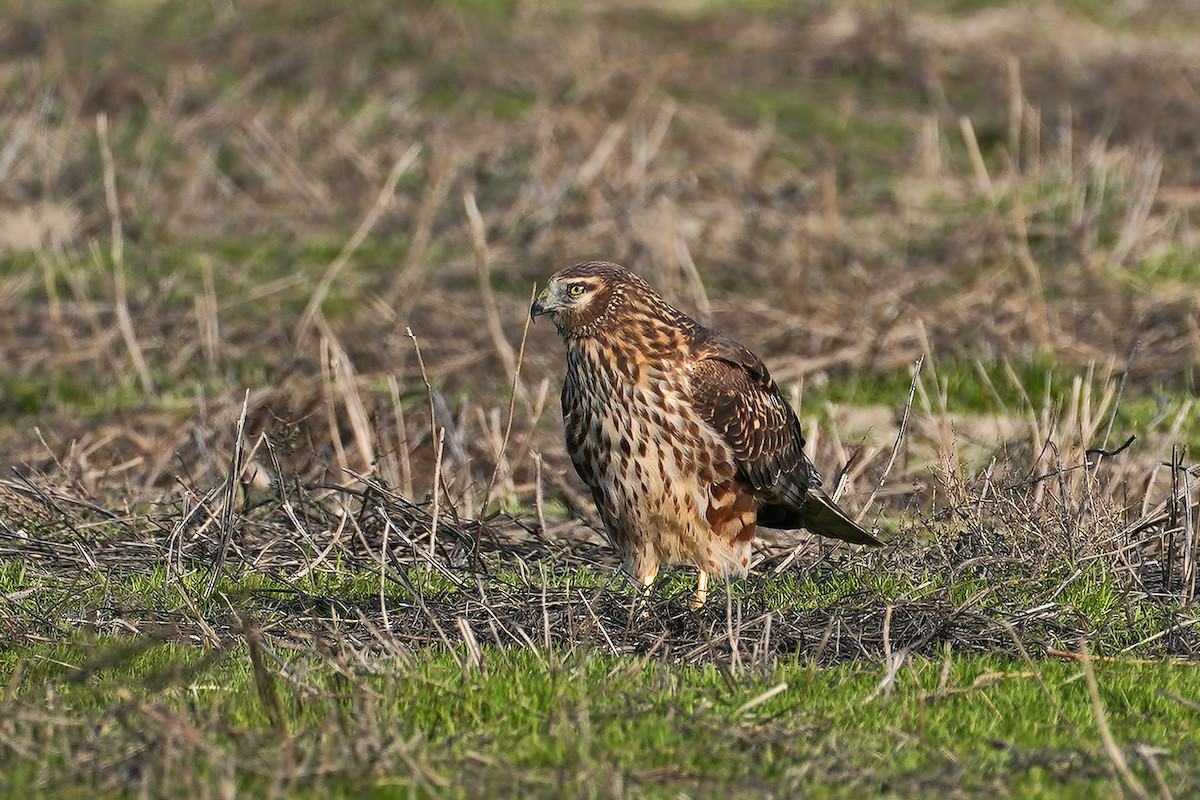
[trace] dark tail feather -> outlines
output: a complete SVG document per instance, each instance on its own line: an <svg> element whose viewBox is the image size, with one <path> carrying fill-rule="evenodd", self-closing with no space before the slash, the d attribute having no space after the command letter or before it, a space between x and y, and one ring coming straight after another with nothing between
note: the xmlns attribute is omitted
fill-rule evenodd
<svg viewBox="0 0 1200 800"><path fill-rule="evenodd" d="M842 511L826 493L818 489L813 489L808 492L807 500L802 510L803 526L817 534L846 541L852 543L873 546L883 546L882 542L859 525Z"/></svg>

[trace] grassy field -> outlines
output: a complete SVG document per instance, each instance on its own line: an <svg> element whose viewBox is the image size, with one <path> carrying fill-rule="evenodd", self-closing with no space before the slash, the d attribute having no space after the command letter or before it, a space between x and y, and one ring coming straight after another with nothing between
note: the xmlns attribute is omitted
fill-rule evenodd
<svg viewBox="0 0 1200 800"><path fill-rule="evenodd" d="M754 2L487 0L340 3L9 0L0 23L0 795L16 797L446 796L1185 797L1200 794L1200 504L1200 259L1195 246L1200 200L1200 15L1192 2ZM690 611L691 573L666 573L645 608L636 605L560 442L561 346L550 327L526 322L533 286L559 267L592 258L616 260L640 272L671 300L758 351L802 415L811 454L850 511L881 531L889 546L871 553L784 532L762 541L749 579L714 588L708 606Z"/></svg>

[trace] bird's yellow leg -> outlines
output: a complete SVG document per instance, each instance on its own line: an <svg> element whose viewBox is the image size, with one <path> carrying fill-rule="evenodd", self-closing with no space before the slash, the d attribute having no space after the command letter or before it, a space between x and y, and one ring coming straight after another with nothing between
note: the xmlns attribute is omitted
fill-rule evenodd
<svg viewBox="0 0 1200 800"><path fill-rule="evenodd" d="M707 593L708 575L707 571L700 569L697 578L697 586L695 594L691 604L691 609L697 609L704 605L707 599Z"/></svg>
<svg viewBox="0 0 1200 800"><path fill-rule="evenodd" d="M644 606L642 613L642 617L649 618L649 610L648 606L658 571L658 566L656 565L642 578L641 585L641 590L639 596L640 601Z"/></svg>

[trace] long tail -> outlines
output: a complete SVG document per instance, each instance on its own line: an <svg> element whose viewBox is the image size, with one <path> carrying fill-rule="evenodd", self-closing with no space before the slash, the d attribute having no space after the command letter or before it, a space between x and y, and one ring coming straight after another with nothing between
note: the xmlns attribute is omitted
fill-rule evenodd
<svg viewBox="0 0 1200 800"><path fill-rule="evenodd" d="M874 546L883 546L882 542L858 524L843 512L825 492L819 489L810 489L802 511L803 526L815 533L853 543Z"/></svg>

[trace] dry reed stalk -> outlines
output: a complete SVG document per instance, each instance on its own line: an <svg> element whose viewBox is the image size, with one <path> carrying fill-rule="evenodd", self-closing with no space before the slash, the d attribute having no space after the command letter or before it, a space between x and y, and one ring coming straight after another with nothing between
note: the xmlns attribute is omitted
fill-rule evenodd
<svg viewBox="0 0 1200 800"><path fill-rule="evenodd" d="M34 255L38 263L42 274L44 291L46 292L47 304L51 322L57 339L61 342L66 343L70 341L70 337L63 314L62 303L56 278L56 260L50 257L40 248Z"/></svg>
<svg viewBox="0 0 1200 800"><path fill-rule="evenodd" d="M399 180L416 160L421 151L421 144L414 144L396 159L375 200L358 227L334 260L327 266L315 288L295 330L294 336L297 341L302 340L311 329L325 299L335 280L349 262L391 203Z"/></svg>
<svg viewBox="0 0 1200 800"><path fill-rule="evenodd" d="M885 672L879 683L863 698L862 703L866 704L881 696L890 696L895 684L895 680L900 670L909 659L909 651L907 647L901 648L893 652L890 633L890 629L894 608L890 602L886 607L883 625L883 641Z"/></svg>
<svg viewBox="0 0 1200 800"><path fill-rule="evenodd" d="M668 99L661 104L657 116L649 131L644 133L640 131L633 138L631 163L626 173L626 183L632 186L640 186L643 182L647 169L660 150L668 129L677 109L675 101Z"/></svg>
<svg viewBox="0 0 1200 800"><path fill-rule="evenodd" d="M274 481L278 489L278 494L281 506L285 516L298 536L309 544L315 547L316 543L306 527L299 519L289 493L283 469L279 461L275 446L265 433L259 439L264 445L267 451L273 473ZM311 571L311 565L306 565L304 572ZM307 553L302 555L307 560Z"/></svg>
<svg viewBox="0 0 1200 800"><path fill-rule="evenodd" d="M105 199L110 221L110 257L113 273L114 307L121 333L145 393L151 395L155 393L155 386L141 346L138 341L129 310L124 258L124 240L120 206L117 192L114 159L109 141L107 115L99 114L96 118L96 131L102 162ZM96 265L103 273L102 262L97 256ZM99 254L93 251L94 257Z"/></svg>
<svg viewBox="0 0 1200 800"><path fill-rule="evenodd" d="M419 287L423 279L423 261L433 237L433 230L437 217L462 169L462 157L459 153L441 154L434 153L427 168L432 178L432 185L423 198L417 211L413 234L401 264L390 283L384 298L389 306L398 306L398 318L406 318L420 297Z"/></svg>
<svg viewBox="0 0 1200 800"><path fill-rule="evenodd" d="M1101 444L1101 448L1106 450L1109 446L1110 438L1122 397L1136 356L1142 345L1141 340L1136 340L1129 351L1116 391L1110 410L1109 417L1105 430L1104 437ZM1095 464L1098 469L1103 458L1103 454L1097 454Z"/></svg>
<svg viewBox="0 0 1200 800"><path fill-rule="evenodd" d="M234 442L224 488L224 499L221 512L219 548L206 585L204 596L206 600L211 596L221 575L234 534L233 517L238 485L245 462L245 440L244 436L249 403L250 392L247 390L244 395L242 409L235 427Z"/></svg>
<svg viewBox="0 0 1200 800"><path fill-rule="evenodd" d="M1008 154L1013 171L1019 171L1022 163L1022 135L1024 128L1024 121L1023 114L1026 104L1023 91L1020 70L1020 61L1015 55L1011 55L1006 61L1008 84L1008 129L1007 134Z"/></svg>
<svg viewBox="0 0 1200 800"><path fill-rule="evenodd" d="M677 210L666 198L662 198L659 203L666 208L666 214L669 224L664 227L669 239L669 251L672 257L686 277L697 312L699 320L706 325L712 322L712 312L711 303L699 271L692 257L679 223Z"/></svg>
<svg viewBox="0 0 1200 800"><path fill-rule="evenodd" d="M406 334L412 342L417 360L423 384L426 390L429 408L430 439L431 443L437 439L437 417L433 389L428 377L427 371L418 340L411 328L405 328Z"/></svg>
<svg viewBox="0 0 1200 800"><path fill-rule="evenodd" d="M1060 108L1057 139L1059 144L1059 151L1058 164L1060 177L1069 184L1073 180L1075 167L1074 162L1074 136L1073 113L1072 107L1068 104Z"/></svg>
<svg viewBox="0 0 1200 800"><path fill-rule="evenodd" d="M1156 755L1168 752L1139 743L1134 749L1144 762L1154 778L1159 795L1164 800L1174 800L1174 796L1170 789L1158 764Z"/></svg>
<svg viewBox="0 0 1200 800"><path fill-rule="evenodd" d="M389 373L387 380L397 438L396 447L399 462L400 482L397 484L405 497L413 497L412 468L406 422L400 395L398 381L394 374Z"/></svg>
<svg viewBox="0 0 1200 800"><path fill-rule="evenodd" d="M543 378L533 399L526 423L526 429L523 439L516 449L516 453L509 461L510 469L515 471L521 468L528 457L539 434L538 424L549 400L550 392L550 383L548 378Z"/></svg>
<svg viewBox="0 0 1200 800"><path fill-rule="evenodd" d="M993 202L996 200L996 192L980 149L973 125L969 117L962 115L959 119L960 131L968 152L978 190L989 200Z"/></svg>
<svg viewBox="0 0 1200 800"><path fill-rule="evenodd" d="M0 183L4 182L31 140L38 124L44 116L49 98L47 96L39 109L31 109L22 114L8 133L6 142L0 152Z"/></svg>
<svg viewBox="0 0 1200 800"><path fill-rule="evenodd" d="M533 454L535 469L535 509L538 527L537 532L540 536L545 537L548 529L546 524L542 469L542 459L541 454L536 452Z"/></svg>
<svg viewBox="0 0 1200 800"><path fill-rule="evenodd" d="M741 606L739 602L736 623L734 618L732 593L725 591L725 608L726 638L729 644L730 651L729 656L729 668L732 675L738 675L741 671L741 654L740 650L741 630Z"/></svg>
<svg viewBox="0 0 1200 800"><path fill-rule="evenodd" d="M369 474L374 470L376 446L369 413L359 391L357 374L348 354L341 346L339 341L322 316L318 315L316 323L321 335L322 352L327 361L330 397L340 397L346 420L350 427L362 466L363 474ZM332 428L331 433L336 434L337 428Z"/></svg>
<svg viewBox="0 0 1200 800"><path fill-rule="evenodd" d="M915 162L919 165L919 174L925 179L936 180L942 177L943 171L941 124L937 114L929 113L922 117L917 140L918 155Z"/></svg>
<svg viewBox="0 0 1200 800"><path fill-rule="evenodd" d="M590 188L611 158L617 144L625 133L626 123L618 121L610 124L596 144L588 157L579 167L574 178L574 183L586 192Z"/></svg>
<svg viewBox="0 0 1200 800"><path fill-rule="evenodd" d="M339 472L345 473L350 471L350 465L348 461L338 422L334 386L336 378L332 364L334 358L332 342L322 336L318 346L321 375L320 382L330 444L333 448Z"/></svg>
<svg viewBox="0 0 1200 800"><path fill-rule="evenodd" d="M1142 161L1135 173L1134 178L1137 187L1133 201L1127 213L1117 245L1110 252L1106 268L1111 271L1123 266L1138 243L1144 236L1150 215L1154 205L1162 174L1163 166L1161 156L1155 155Z"/></svg>
<svg viewBox="0 0 1200 800"><path fill-rule="evenodd" d="M446 428L442 427L439 431L435 446L435 457L433 477L431 518L429 534L428 559L433 560L436 553L436 538L440 515L440 499L443 493L439 488L443 485L442 474L443 454Z"/></svg>
<svg viewBox="0 0 1200 800"><path fill-rule="evenodd" d="M821 659L827 648L831 639L837 618L831 615L822 633L817 646L809 660L801 693L807 693L812 684Z"/></svg>
<svg viewBox="0 0 1200 800"><path fill-rule="evenodd" d="M834 488L830 496L836 503L841 496L850 486L849 471L852 465L850 456L843 444L837 425L829 425L829 437L835 463L842 465L836 477ZM831 404L827 404L827 411L832 419L834 408Z"/></svg>
<svg viewBox="0 0 1200 800"><path fill-rule="evenodd" d="M482 670L483 660L482 650L468 620L460 615L456 622L463 639L467 654L467 658L464 667L464 671L469 672Z"/></svg>
<svg viewBox="0 0 1200 800"><path fill-rule="evenodd" d="M528 406L527 394L519 379L519 361L504 333L491 283L486 227L475 200L473 193L467 192L462 199L468 220L476 267L476 271L485 322L493 346L511 381L514 393ZM527 318L525 325L526 333L530 322Z"/></svg>
<svg viewBox="0 0 1200 800"><path fill-rule="evenodd" d="M202 290L195 298L194 305L202 348L209 370L215 373L219 368L220 341L219 306L215 288L212 259L206 255L202 255L199 260L202 282Z"/></svg>
<svg viewBox="0 0 1200 800"><path fill-rule="evenodd" d="M300 569L290 576L289 580L297 580L313 572L327 560L334 549L344 546L343 535L348 520L352 519L349 515L343 514L338 516L338 527L331 535L328 545Z"/></svg>
<svg viewBox="0 0 1200 800"><path fill-rule="evenodd" d="M238 619L249 654L257 693L273 730L281 736L287 736L287 721L279 695L275 675L266 667L266 653L261 630L256 625Z"/></svg>
<svg viewBox="0 0 1200 800"><path fill-rule="evenodd" d="M757 695L744 703L735 710L734 715L738 717L742 716L757 706L770 700L788 689L788 682L780 682L769 689Z"/></svg>

